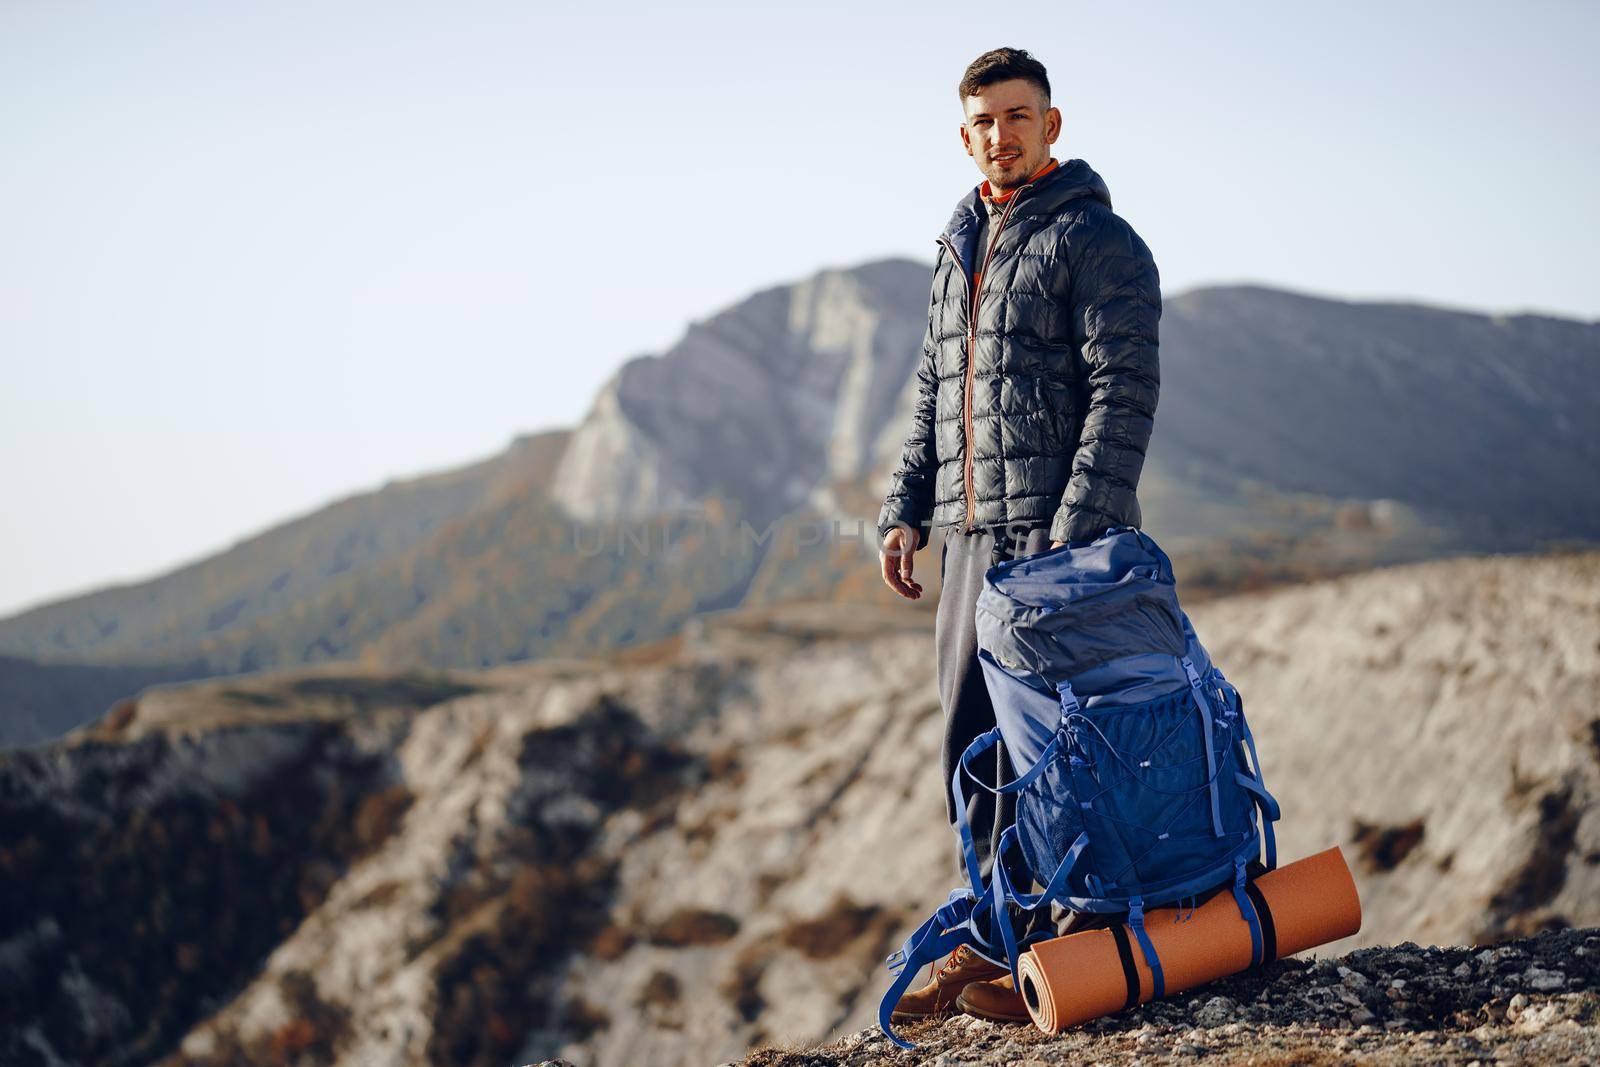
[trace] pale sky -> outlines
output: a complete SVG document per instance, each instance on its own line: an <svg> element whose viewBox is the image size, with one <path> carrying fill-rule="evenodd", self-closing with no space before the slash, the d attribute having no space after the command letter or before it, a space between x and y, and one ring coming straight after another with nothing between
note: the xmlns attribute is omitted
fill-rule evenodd
<svg viewBox="0 0 1600 1067"><path fill-rule="evenodd" d="M576 423L596 389L627 357L668 347L686 326L759 288L893 254L927 259L954 203L982 178L959 145L956 82L972 57L1000 44L1030 49L1048 67L1065 128L1054 155L1087 159L1156 256L1168 294L1203 283L1253 281L1341 297L1403 298L1466 308L1597 317L1600 4L1187 3L809 4L804 12L736 5L584 3L555 15L532 3L84 3L0 0L0 429L6 514L0 533L0 613L111 582L148 577L350 493L497 452L517 433Z"/></svg>

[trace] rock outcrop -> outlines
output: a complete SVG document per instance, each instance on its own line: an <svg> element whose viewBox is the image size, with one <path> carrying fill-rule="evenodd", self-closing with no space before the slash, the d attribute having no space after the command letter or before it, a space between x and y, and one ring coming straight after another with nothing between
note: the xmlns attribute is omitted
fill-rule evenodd
<svg viewBox="0 0 1600 1067"><path fill-rule="evenodd" d="M923 263L893 258L848 269L823 271L801 282L766 289L688 328L683 338L663 355L632 359L607 384L576 431L554 477L553 497L569 514L584 520L634 519L691 507L713 495L734 500L757 528L801 506L819 487L864 478L878 461L887 428L905 426L894 414L909 389L926 324L929 274Z"/></svg>
<svg viewBox="0 0 1600 1067"><path fill-rule="evenodd" d="M936 767L941 727L925 615L821 604L707 615L678 639L634 650L627 661L566 661L431 676L330 668L150 689L124 710L54 745L0 757L0 1062L191 1065L237 1063L494 1065L561 1057L588 1065L721 1063L760 1047L815 1046L868 1025L886 980L881 959L949 890L957 873ZM1600 554L1451 561L1397 568L1190 607L1200 635L1245 696L1270 784L1283 802L1286 855L1341 844L1355 867L1368 915L1360 943L1497 941L1515 933L1600 924L1597 724L1600 701ZM1569 997L1530 968L1582 977L1536 947L1508 975L1458 952L1488 996ZM1161 1047L1219 1040L1176 1015ZM1532 1017L1560 1023L1579 1001L1535 1000ZM1199 997L1259 1003L1231 986ZM1286 963L1261 979L1308 974L1308 964ZM1354 991L1381 1029L1392 1018ZM1431 1020L1429 999L1403 1017Z"/></svg>
<svg viewBox="0 0 1600 1067"><path fill-rule="evenodd" d="M1269 779L1286 811L1280 846L1292 857L1340 841L1361 876L1366 926L1352 945L1408 939L1437 944L1472 943L1574 923L1600 923L1600 555L1437 562L1369 572L1269 595L1235 598L1203 605L1193 613L1199 632L1230 678L1240 679L1248 716L1263 747Z"/></svg>

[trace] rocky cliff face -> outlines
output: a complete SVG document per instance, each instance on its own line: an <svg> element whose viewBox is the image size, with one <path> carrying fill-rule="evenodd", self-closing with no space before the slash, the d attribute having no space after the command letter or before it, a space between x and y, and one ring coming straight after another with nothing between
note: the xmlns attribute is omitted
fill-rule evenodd
<svg viewBox="0 0 1600 1067"><path fill-rule="evenodd" d="M1269 746L1269 781L1292 816L1285 820L1283 843L1292 856L1329 841L1346 841L1363 873L1366 926L1355 944L1373 944L1405 937L1424 943L1468 943L1574 922L1596 923L1600 904L1600 557L1589 555L1532 560L1507 558L1433 563L1356 575L1275 595L1216 602L1194 615L1204 640L1230 677L1244 677L1247 712L1262 744Z"/></svg>
<svg viewBox="0 0 1600 1067"><path fill-rule="evenodd" d="M953 886L957 871L936 768L940 729L929 634L919 613L815 606L716 614L622 662L568 661L435 676L330 669L159 688L59 744L0 758L0 1062L24 1064L500 1064L561 1057L583 1064L707 1064L734 1059L752 1047L810 1045L867 1026L886 978L881 959ZM1490 941L1513 933L1600 923L1598 554L1546 558L1465 560L1398 568L1193 607L1198 632L1245 696L1270 784L1283 802L1286 855L1342 844L1356 871L1368 917L1358 944ZM1529 970L1553 968L1543 947L1482 972L1466 955L1475 992L1451 1002L1443 991L1394 1016L1341 975L1280 964L1301 998L1326 1000L1354 1048L1366 1048L1348 992L1378 1021L1484 1010L1516 992L1543 996L1490 1023L1592 1011ZM1161 1048L1223 1041L1187 1015L1151 1008L1116 1025L1130 1055L1143 1017ZM1250 985L1217 994L1249 1008L1235 1019L1291 1035ZM1412 974L1404 960L1370 967L1346 964L1370 983Z"/></svg>
<svg viewBox="0 0 1600 1067"><path fill-rule="evenodd" d="M895 258L845 270L826 270L799 283L765 290L689 328L682 340L666 353L632 360L608 383L577 430L554 478L554 499L571 515L585 520L630 519L691 507L713 494L734 500L757 527L798 507L822 486L865 477L881 450L881 438L913 375L926 322L929 277L925 265Z"/></svg>
<svg viewBox="0 0 1600 1067"><path fill-rule="evenodd" d="M1168 297L1162 320L1162 398L1142 498L1151 532L1181 547L1268 528L1303 534L1317 502L1354 505L1339 521L1376 527L1406 543L1398 555L1425 556L1446 543L1494 549L1536 537L1600 537L1600 502L1586 473L1600 462L1600 430L1589 416L1600 358L1600 326L1539 316L1489 316L1414 305L1346 302L1252 286L1204 288ZM927 268L910 261L893 260L820 275L796 285L766 291L694 327L669 353L633 361L613 379L577 431L557 477L557 500L572 514L587 518L632 517L688 506L714 492L767 519L804 505L821 514L856 518L860 503L843 486L864 486L874 517L910 421L915 360L925 320Z"/></svg>

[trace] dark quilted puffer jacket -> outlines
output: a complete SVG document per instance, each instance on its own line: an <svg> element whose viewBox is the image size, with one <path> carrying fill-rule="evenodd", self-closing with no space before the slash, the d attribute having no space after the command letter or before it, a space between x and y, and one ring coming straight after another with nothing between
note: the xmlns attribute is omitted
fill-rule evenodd
<svg viewBox="0 0 1600 1067"><path fill-rule="evenodd" d="M976 247L982 203L977 187L959 203L939 242L930 300L929 321L917 372L918 392L913 420L877 524L880 537L896 523L921 529L924 545L934 526L1049 525L1052 541L1090 541L1111 526L1141 524L1136 490L1153 424L1159 389L1158 330L1161 307L1158 272L1149 250L1127 222L1112 212L1107 185L1084 161L1072 158L1011 196L1006 217L989 226L990 250ZM976 318L968 313L973 270L982 270Z"/></svg>

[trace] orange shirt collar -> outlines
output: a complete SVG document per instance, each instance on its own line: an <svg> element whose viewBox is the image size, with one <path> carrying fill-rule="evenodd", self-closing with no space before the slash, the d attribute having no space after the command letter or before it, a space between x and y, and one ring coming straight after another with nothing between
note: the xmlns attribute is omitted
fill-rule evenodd
<svg viewBox="0 0 1600 1067"><path fill-rule="evenodd" d="M1014 188L1002 194L992 195L989 181L985 178L981 184L979 191L982 197L996 203L1006 203L1020 186ZM1058 166L1058 161L1052 157L1048 162L1032 175L1027 181L1033 182Z"/></svg>

